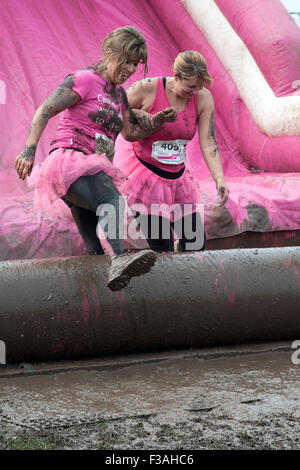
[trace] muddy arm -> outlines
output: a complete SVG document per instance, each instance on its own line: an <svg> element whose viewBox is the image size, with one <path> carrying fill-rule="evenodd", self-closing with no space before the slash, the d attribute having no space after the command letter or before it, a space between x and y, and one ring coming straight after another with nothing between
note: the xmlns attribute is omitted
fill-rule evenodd
<svg viewBox="0 0 300 470"><path fill-rule="evenodd" d="M29 134L24 149L21 154L17 156L15 163L16 170L20 178L24 180L27 175L30 176L34 162L36 149L40 138L49 120L49 119L71 106L77 103L81 98L77 93L73 91L70 82L68 78L47 98L37 110L34 116L31 124Z"/></svg>
<svg viewBox="0 0 300 470"><path fill-rule="evenodd" d="M205 90L206 96L200 100L198 98L198 130L200 147L204 158L211 175L215 181L219 199L221 205L225 204L228 198L229 190L224 178L222 164L218 147L215 135L214 110L214 103L211 94L208 90Z"/></svg>
<svg viewBox="0 0 300 470"><path fill-rule="evenodd" d="M176 120L177 114L173 107L169 107L153 115L152 124L152 129L150 126L147 130L141 128L135 115L134 110L126 110L123 116L123 128L121 132L122 135L126 140L131 142L143 139L147 137L158 129L166 122L172 122Z"/></svg>

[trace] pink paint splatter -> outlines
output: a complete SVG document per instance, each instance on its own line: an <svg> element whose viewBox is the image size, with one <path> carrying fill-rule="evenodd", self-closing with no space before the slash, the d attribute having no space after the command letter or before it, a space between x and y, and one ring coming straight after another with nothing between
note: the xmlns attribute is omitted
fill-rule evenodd
<svg viewBox="0 0 300 470"><path fill-rule="evenodd" d="M284 235L285 238L289 239L294 238L296 237L296 233L294 232L286 232Z"/></svg>
<svg viewBox="0 0 300 470"><path fill-rule="evenodd" d="M236 294L234 290L231 290L231 291L228 296L228 301L230 304L234 304L235 302Z"/></svg>
<svg viewBox="0 0 300 470"><path fill-rule="evenodd" d="M80 288L82 299L82 308L84 320L86 323L89 319L90 312L88 300L85 292L82 286L80 286Z"/></svg>
<svg viewBox="0 0 300 470"><path fill-rule="evenodd" d="M287 260L289 261L283 261L283 265L288 268L291 266L291 259Z"/></svg>
<svg viewBox="0 0 300 470"><path fill-rule="evenodd" d="M91 286L93 297L93 305L95 313L96 318L98 318L100 313L100 306L99 301L98 292L96 288L95 282L93 279L91 282Z"/></svg>
<svg viewBox="0 0 300 470"><path fill-rule="evenodd" d="M294 270L295 277L296 277L299 288L300 288L300 275L298 270L296 266L295 265L293 272Z"/></svg>
<svg viewBox="0 0 300 470"><path fill-rule="evenodd" d="M119 291L117 294L118 299L120 303L120 308L118 313L118 317L121 318L123 315L123 309L122 305L124 300L124 291L122 290L123 291Z"/></svg>

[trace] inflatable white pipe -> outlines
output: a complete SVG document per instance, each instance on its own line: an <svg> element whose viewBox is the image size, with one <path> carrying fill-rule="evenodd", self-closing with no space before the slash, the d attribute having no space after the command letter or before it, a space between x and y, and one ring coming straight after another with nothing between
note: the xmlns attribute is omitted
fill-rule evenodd
<svg viewBox="0 0 300 470"><path fill-rule="evenodd" d="M226 19L213 0L181 0L184 6L216 53L236 84L241 96L258 127L270 137L300 135L300 96L276 97L257 65L248 49Z"/></svg>

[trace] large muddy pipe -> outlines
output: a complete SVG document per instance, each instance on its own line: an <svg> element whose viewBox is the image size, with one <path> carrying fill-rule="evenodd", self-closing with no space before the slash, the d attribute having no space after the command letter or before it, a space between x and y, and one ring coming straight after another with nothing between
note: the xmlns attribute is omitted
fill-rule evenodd
<svg viewBox="0 0 300 470"><path fill-rule="evenodd" d="M106 286L105 278L108 262L105 256L76 257L60 259L9 261L0 263L0 341L4 342L6 349L6 362L35 361L126 353L130 352L229 345L252 342L300 339L300 247L282 248L231 250L185 254L161 255L149 274L132 279L127 288L119 292L111 292Z"/></svg>

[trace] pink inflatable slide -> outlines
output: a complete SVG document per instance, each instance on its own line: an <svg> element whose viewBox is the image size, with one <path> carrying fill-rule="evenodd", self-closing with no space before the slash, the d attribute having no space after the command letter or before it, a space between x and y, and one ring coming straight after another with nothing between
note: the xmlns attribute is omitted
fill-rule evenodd
<svg viewBox="0 0 300 470"><path fill-rule="evenodd" d="M14 169L15 157L22 151L34 111L68 73L96 62L101 53L100 44L106 34L117 27L132 24L144 33L149 49L149 76L171 75L174 57L182 50L198 50L206 58L209 71L214 81L211 89L215 102L216 136L222 158L225 176L230 189L230 197L225 208L215 207L216 190L202 157L197 137L190 143L188 149L188 164L200 182L205 209L205 225L209 246L228 247L238 246L237 237L243 240L244 247L255 233L257 246L274 246L300 243L300 31L279 0L249 0L245 3L238 0L128 0L123 2L98 0L3 0L1 6L0 29L1 33L0 104L1 135L0 158L1 199L0 204L0 259L46 258L86 254L85 249L75 226L66 219L58 219L43 212L36 212L33 207L33 193L25 183L19 179ZM36 162L42 161L47 155L58 117L49 123L40 142ZM120 137L117 142L116 159L121 158L128 144ZM140 70L127 85L143 77Z"/></svg>

